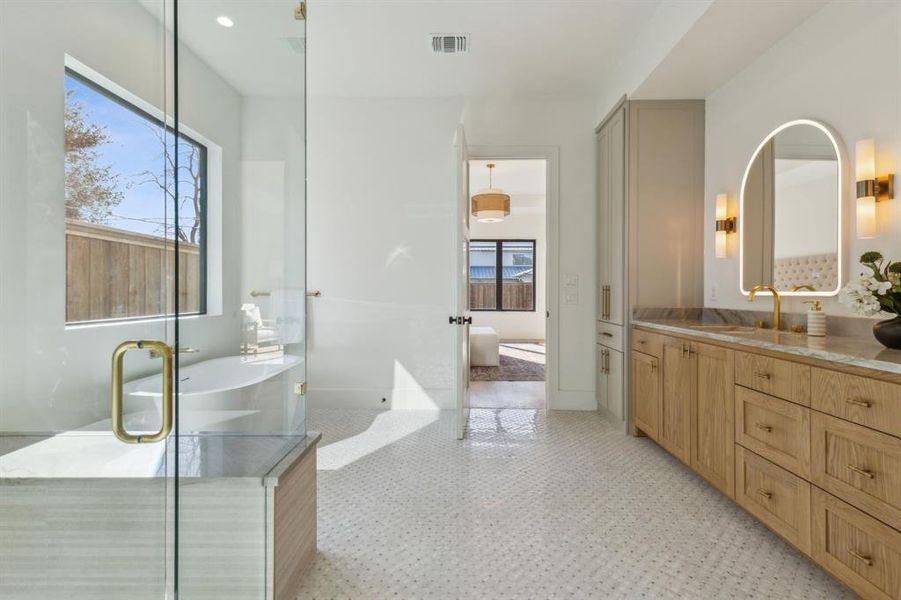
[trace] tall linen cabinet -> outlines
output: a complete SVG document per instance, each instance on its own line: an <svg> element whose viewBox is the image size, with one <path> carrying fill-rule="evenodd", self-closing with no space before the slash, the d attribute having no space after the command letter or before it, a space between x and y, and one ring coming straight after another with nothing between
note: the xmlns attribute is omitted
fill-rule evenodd
<svg viewBox="0 0 901 600"><path fill-rule="evenodd" d="M629 346L629 324L634 308L656 308L703 307L704 137L704 100L627 100L623 98L596 129L597 161L597 371L596 394L598 409L626 423L629 374L634 365L625 360Z"/></svg>

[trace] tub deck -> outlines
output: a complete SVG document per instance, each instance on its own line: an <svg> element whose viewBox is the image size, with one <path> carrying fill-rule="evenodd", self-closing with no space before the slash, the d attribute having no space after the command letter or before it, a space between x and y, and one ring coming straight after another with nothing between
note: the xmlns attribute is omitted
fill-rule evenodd
<svg viewBox="0 0 901 600"><path fill-rule="evenodd" d="M82 431L51 435L0 435L0 551L0 597L48 600L160 598L160 590L171 589L173 555L179 563L179 590L195 599L247 600L253 598L289 598L316 551L316 448L320 435L311 431L304 435L205 434L182 436L178 441L178 480L166 473L175 473L175 442L131 446L122 443L106 432ZM174 548L174 511L178 491L178 549Z"/></svg>

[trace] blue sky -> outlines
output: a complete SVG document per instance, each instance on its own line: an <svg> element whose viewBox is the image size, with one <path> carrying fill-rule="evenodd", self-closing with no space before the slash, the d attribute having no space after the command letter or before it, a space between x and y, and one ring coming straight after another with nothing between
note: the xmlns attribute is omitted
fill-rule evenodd
<svg viewBox="0 0 901 600"><path fill-rule="evenodd" d="M162 175L164 166L163 149L154 129L159 127L139 115L86 85L78 79L67 74L65 78L65 92L72 91L71 99L82 104L87 121L105 127L111 141L98 148L99 163L112 166L112 171L119 175L117 188L124 194L124 200L112 210L113 216L106 224L113 227L147 234L162 235L160 224L165 220L166 196L154 182L142 183L141 172L150 171ZM189 227L194 217L193 205L189 202L182 205L180 221ZM168 218L171 223L173 210L170 205ZM156 223L143 222L139 219L149 219Z"/></svg>

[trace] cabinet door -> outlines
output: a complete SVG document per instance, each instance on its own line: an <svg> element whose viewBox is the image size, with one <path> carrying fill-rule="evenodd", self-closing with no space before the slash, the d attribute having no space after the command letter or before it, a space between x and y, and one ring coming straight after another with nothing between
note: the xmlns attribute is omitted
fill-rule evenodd
<svg viewBox="0 0 901 600"><path fill-rule="evenodd" d="M606 125L597 133L597 219L596 223L597 241L597 320L607 320L606 307L605 288L609 284L610 260L608 241L609 217L609 198L610 127Z"/></svg>
<svg viewBox="0 0 901 600"><path fill-rule="evenodd" d="M658 429L660 414L660 371L657 358L638 352L633 351L631 355L631 370L632 418L634 426L653 439L658 440Z"/></svg>
<svg viewBox="0 0 901 600"><path fill-rule="evenodd" d="M596 397L598 409L607 410L608 404L608 376L606 372L606 353L609 351L604 347L597 344L597 366Z"/></svg>
<svg viewBox="0 0 901 600"><path fill-rule="evenodd" d="M690 464L691 446L691 406L696 386L696 370L689 343L675 338L665 338L662 353L663 382L661 400L659 435L658 442L665 448L686 464Z"/></svg>
<svg viewBox="0 0 901 600"><path fill-rule="evenodd" d="M607 407L609 412L615 417L621 421L624 419L624 360L623 353L612 349L608 349L607 370Z"/></svg>
<svg viewBox="0 0 901 600"><path fill-rule="evenodd" d="M713 485L729 496L734 498L734 359L732 351L714 346L691 343L691 355L697 371L696 389L691 408L691 467Z"/></svg>
<svg viewBox="0 0 901 600"><path fill-rule="evenodd" d="M619 325L623 324L625 298L624 285L625 178L625 110L624 108L611 118L609 125L609 154L607 174L608 182L608 209L606 241L608 260L608 279L607 283L610 287L608 294L608 321Z"/></svg>

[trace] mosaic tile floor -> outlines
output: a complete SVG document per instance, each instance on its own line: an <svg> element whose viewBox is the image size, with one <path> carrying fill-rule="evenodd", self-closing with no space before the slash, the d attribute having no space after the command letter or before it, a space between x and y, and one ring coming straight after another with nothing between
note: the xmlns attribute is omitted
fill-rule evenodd
<svg viewBox="0 0 901 600"><path fill-rule="evenodd" d="M595 413L473 409L466 441L453 440L453 414L419 411L311 410L307 427L324 432L319 457L319 555L305 579L298 598L613 598L770 599L853 598L838 583L647 439L630 438Z"/></svg>

